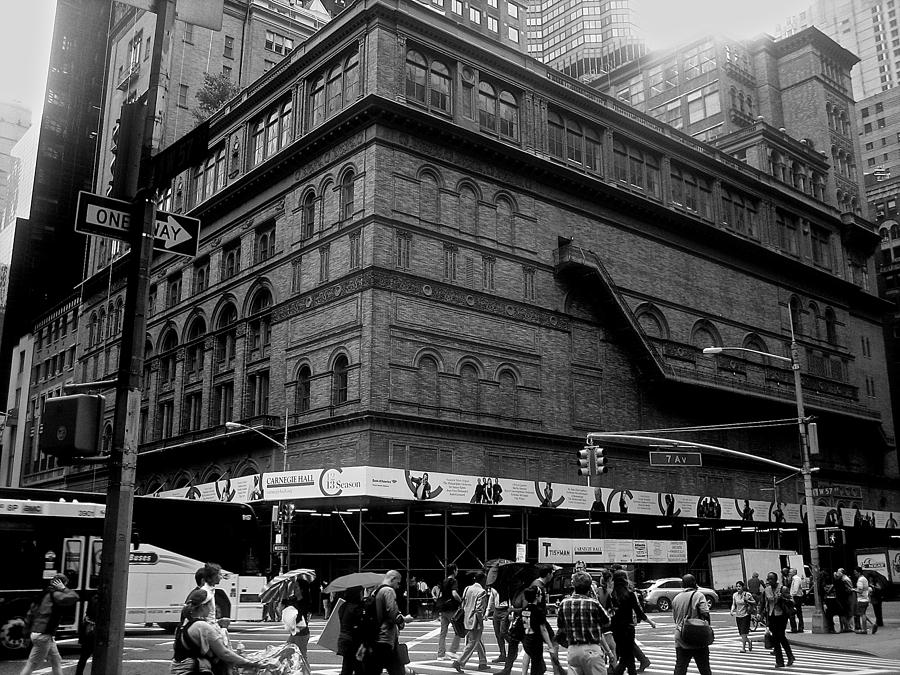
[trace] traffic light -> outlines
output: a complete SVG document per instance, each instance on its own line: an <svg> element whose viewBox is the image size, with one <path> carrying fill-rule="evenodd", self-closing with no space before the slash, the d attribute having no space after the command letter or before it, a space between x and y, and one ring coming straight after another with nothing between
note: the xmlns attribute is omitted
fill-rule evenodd
<svg viewBox="0 0 900 675"><path fill-rule="evenodd" d="M55 456L60 465L73 464L75 458L98 456L101 452L100 438L105 400L101 395L77 394L52 398L46 400L41 418L39 437L39 448L42 453Z"/></svg>
<svg viewBox="0 0 900 675"><path fill-rule="evenodd" d="M138 102L123 104L120 115L112 129L110 152L112 156L109 166L111 176L106 193L108 197L126 200L130 200L136 193L141 156L144 125L145 106Z"/></svg>
<svg viewBox="0 0 900 675"><path fill-rule="evenodd" d="M582 449L578 451L578 460L579 464L578 475L583 476L591 476L596 475L596 470L594 450L594 446L587 445Z"/></svg>
<svg viewBox="0 0 900 675"><path fill-rule="evenodd" d="M601 475L607 473L608 469L607 465L607 460L604 448L600 447L593 448L594 455L594 459L593 463L596 476L597 475Z"/></svg>
<svg viewBox="0 0 900 675"><path fill-rule="evenodd" d="M839 528L826 528L817 530L819 546L826 547L831 547L842 546L844 543L844 532Z"/></svg>

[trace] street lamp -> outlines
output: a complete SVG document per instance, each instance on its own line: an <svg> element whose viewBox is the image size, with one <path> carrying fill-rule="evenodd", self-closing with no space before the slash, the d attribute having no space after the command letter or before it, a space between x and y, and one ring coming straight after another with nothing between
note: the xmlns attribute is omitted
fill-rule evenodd
<svg viewBox="0 0 900 675"><path fill-rule="evenodd" d="M742 347L709 347L702 350L704 355L715 355L725 351L736 351L747 352L789 363L793 372L798 424L801 446L801 472L803 476L810 552L810 563L812 575L811 583L814 595L814 609L812 619L813 633L824 633L825 629L821 595L818 582L819 572L819 557L815 513L815 505L813 499L812 476L813 470L810 465L810 454L818 454L818 447L810 447L809 420L805 415L799 359L799 349L792 329L790 350L792 356L788 357ZM813 436L814 443L817 443L815 434Z"/></svg>
<svg viewBox="0 0 900 675"><path fill-rule="evenodd" d="M288 442L288 411L285 409L284 420L284 427L283 442L280 442L268 435L264 433L258 428L231 421L226 421L225 426L226 430L233 431L251 431L261 436L282 450L282 472L287 471ZM283 510L284 500L279 500L278 508L279 518L279 533L282 545L286 544L286 519ZM279 574L287 570L286 557L286 551L283 550L279 552Z"/></svg>

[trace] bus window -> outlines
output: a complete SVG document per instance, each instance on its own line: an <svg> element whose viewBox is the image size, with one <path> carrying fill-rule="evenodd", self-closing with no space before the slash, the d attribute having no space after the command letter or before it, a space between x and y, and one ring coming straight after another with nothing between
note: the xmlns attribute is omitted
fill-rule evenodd
<svg viewBox="0 0 900 675"><path fill-rule="evenodd" d="M83 566L84 538L68 538L64 540L62 572L69 578L68 587L75 590L79 590L83 588L83 579L82 572Z"/></svg>
<svg viewBox="0 0 900 675"><path fill-rule="evenodd" d="M92 537L90 543L90 567L88 581L88 588L94 589L99 588L100 579L101 561L102 547L103 543L102 539Z"/></svg>

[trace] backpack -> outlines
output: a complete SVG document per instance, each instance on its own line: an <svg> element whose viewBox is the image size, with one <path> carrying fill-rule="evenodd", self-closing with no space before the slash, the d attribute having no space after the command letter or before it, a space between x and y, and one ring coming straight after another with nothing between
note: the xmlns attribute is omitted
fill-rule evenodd
<svg viewBox="0 0 900 675"><path fill-rule="evenodd" d="M200 646L188 635L188 629L195 623L204 619L193 619L193 618L181 623L176 629L174 639L174 650L173 659L176 661L182 661L187 658L197 658L205 656L200 651Z"/></svg>
<svg viewBox="0 0 900 675"><path fill-rule="evenodd" d="M372 593L363 600L356 636L357 641L366 646L371 646L377 642L382 622L378 614L377 597L380 590L389 586L381 585L375 589Z"/></svg>

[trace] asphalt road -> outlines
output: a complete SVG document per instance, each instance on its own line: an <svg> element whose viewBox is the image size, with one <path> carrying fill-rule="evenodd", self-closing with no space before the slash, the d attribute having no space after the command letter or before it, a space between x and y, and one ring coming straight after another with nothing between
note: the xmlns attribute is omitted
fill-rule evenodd
<svg viewBox="0 0 900 675"><path fill-rule="evenodd" d="M845 654L806 648L795 648L796 663L792 668L775 671L773 654L763 649L761 631L753 634L754 648L750 654L740 654L740 641L728 612L718 611L713 613L716 640L711 649L712 670L715 675L753 675L772 672L808 675L850 674L861 675L900 675L900 662L854 654ZM169 672L169 662L172 652L172 636L157 628L127 627L123 670L126 675L163 675ZM412 662L409 667L420 675L451 675L455 673L449 660L437 661L435 657L439 628L438 621L417 621L408 625L400 638L408 644ZM674 667L673 627L671 615L655 613L650 616L660 625L656 630L643 623L638 629L638 638L653 664L646 672L653 674L672 674ZM231 625L230 633L233 642L242 642L247 650L261 649L268 645L283 642L284 634L280 624L243 622ZM332 652L319 648L316 642L325 622L313 620L309 656L313 675L338 675L340 659ZM73 640L60 640L60 646L64 661L64 673L73 674L78 654L78 644ZM24 659L0 662L0 675L18 675ZM489 625L485 635L489 662L498 656L495 638ZM467 672L477 675L477 660L474 656L468 663ZM514 669L514 675L521 675L521 658ZM51 669L45 667L33 671L37 673L49 673ZM565 649L559 653L565 666ZM697 673L693 665L688 673ZM491 665L496 672L499 665Z"/></svg>

